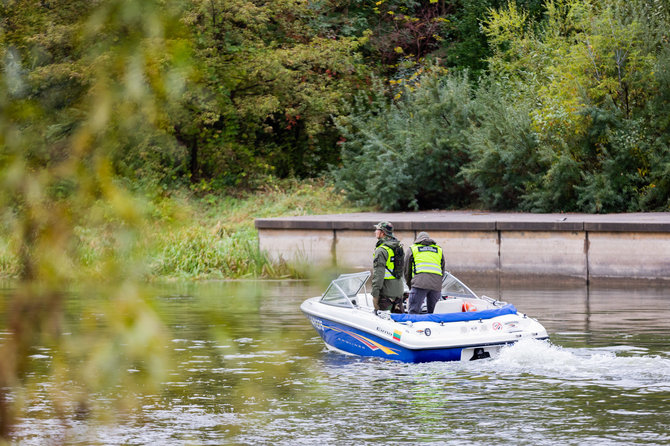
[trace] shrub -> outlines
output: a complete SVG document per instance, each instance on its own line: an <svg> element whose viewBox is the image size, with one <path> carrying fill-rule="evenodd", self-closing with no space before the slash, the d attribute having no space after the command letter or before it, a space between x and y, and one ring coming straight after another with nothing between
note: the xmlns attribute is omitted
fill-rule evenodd
<svg viewBox="0 0 670 446"><path fill-rule="evenodd" d="M471 90L467 75L439 77L434 74L428 74L414 87L406 88L397 102L387 103L379 93L371 99L369 107L358 107L348 116L337 121L338 126L343 134L341 165L333 171L337 186L344 190L349 198L355 202L366 205L375 205L384 210L447 208L462 206L467 202L469 188L458 176L460 166L469 160L464 143L464 130L469 126L471 99Z"/></svg>
<svg viewBox="0 0 670 446"><path fill-rule="evenodd" d="M528 95L521 94L522 88L519 84L505 86L495 81L487 81L480 86L473 102L474 121L467 134L470 162L462 167L461 174L466 181L473 185L477 200L481 206L494 209L518 209L528 189L538 182L540 174L548 167L540 155L538 136L532 128L531 112L533 104Z"/></svg>

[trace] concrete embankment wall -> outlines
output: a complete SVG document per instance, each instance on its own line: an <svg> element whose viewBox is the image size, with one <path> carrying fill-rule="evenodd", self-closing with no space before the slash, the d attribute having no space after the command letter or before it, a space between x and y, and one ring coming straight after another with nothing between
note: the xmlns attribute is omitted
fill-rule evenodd
<svg viewBox="0 0 670 446"><path fill-rule="evenodd" d="M574 278L586 280L619 278L628 279L670 280L670 213L647 213L594 215L588 214L522 214L451 211L438 212L396 213L365 213L258 219L254 222L258 230L260 248L275 258L306 261L313 264L354 269L370 269L375 240L373 225L382 220L389 221L395 226L395 234L407 249L413 242L418 232L425 231L443 248L449 270L455 273L478 274L505 276L544 276Z"/></svg>

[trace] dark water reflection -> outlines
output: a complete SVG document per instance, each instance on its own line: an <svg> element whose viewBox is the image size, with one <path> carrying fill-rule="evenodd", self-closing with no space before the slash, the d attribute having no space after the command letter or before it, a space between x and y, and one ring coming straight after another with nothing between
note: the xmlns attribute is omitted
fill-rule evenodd
<svg viewBox="0 0 670 446"><path fill-rule="evenodd" d="M98 426L85 420L53 421L53 408L36 400L16 432L17 444L44 444L56 438L68 444L344 444L437 444L452 445L515 444L536 445L669 444L670 434L670 290L638 283L635 287L550 284L504 284L500 287L470 282L476 291L495 297L501 294L523 312L538 318L550 333L551 343L532 341L504 350L498 359L465 363L405 364L345 356L327 351L298 306L307 297L319 294L323 288L299 282L210 282L197 284L170 284L156 290L154 304L169 328L174 365L159 394L140 395L143 409L124 420ZM48 361L48 351L34 362Z"/></svg>

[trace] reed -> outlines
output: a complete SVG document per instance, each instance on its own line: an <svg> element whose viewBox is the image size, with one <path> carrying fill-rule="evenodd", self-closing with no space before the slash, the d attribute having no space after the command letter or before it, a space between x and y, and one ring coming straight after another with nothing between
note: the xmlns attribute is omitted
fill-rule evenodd
<svg viewBox="0 0 670 446"><path fill-rule="evenodd" d="M333 188L322 181L291 181L276 182L255 193L217 195L211 194L198 198L187 195L172 196L157 206L164 211L156 220L158 231L153 232L154 245L147 248L152 250L148 274L152 278L302 278L309 274L308 266L269 258L258 246L258 235L254 225L254 218L361 211L361 209L351 207Z"/></svg>
<svg viewBox="0 0 670 446"><path fill-rule="evenodd" d="M262 189L254 192L215 193L199 196L188 190L183 190L164 195L136 194L135 198L145 210L138 234L127 238L134 240L132 246L120 248L124 241L122 237L109 231L105 219L97 219L75 229L77 244L72 247L78 266L72 278L102 278L109 273L109 267L121 254L126 265L133 261L132 270L146 280L181 279L298 278L309 276L309 266L272 259L259 249L257 232L254 226L255 218L363 211L351 206L330 186L323 181L307 180L273 181ZM0 240L0 277L15 278L20 274L18 256L12 248L10 237L2 236Z"/></svg>

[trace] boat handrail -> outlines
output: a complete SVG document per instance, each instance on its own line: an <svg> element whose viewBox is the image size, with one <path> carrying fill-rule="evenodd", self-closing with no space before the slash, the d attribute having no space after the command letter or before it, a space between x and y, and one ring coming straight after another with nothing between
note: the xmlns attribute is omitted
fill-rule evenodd
<svg viewBox="0 0 670 446"><path fill-rule="evenodd" d="M507 305L507 302L492 298L488 296L484 295L478 297L496 306L501 307Z"/></svg>

